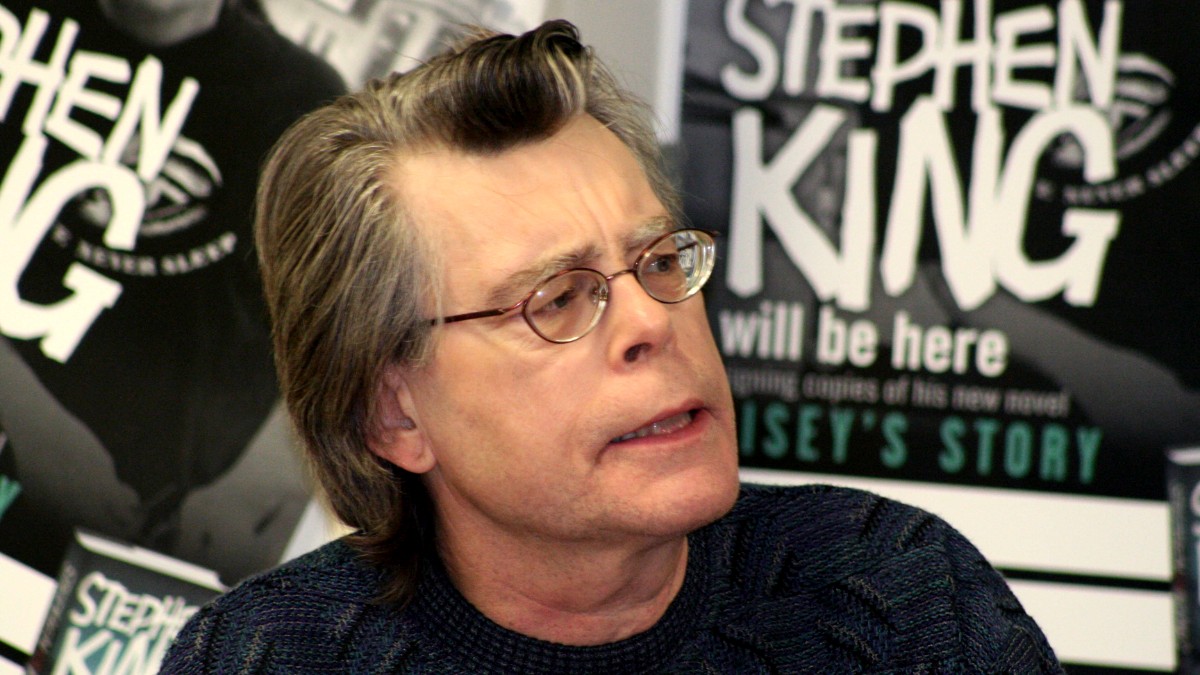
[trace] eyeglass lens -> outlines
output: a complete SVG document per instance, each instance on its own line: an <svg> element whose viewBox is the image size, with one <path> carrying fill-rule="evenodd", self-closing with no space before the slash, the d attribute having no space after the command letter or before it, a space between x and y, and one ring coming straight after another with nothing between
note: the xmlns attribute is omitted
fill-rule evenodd
<svg viewBox="0 0 1200 675"><path fill-rule="evenodd" d="M594 270L576 269L550 278L538 287L523 308L524 315L531 328L545 339L556 342L567 342L580 338L596 325L608 301L608 284L605 276ZM658 240L640 256L632 269L640 284L651 297L663 303L677 303L693 295L707 280L712 268L712 239L705 233L689 229L672 233Z"/></svg>

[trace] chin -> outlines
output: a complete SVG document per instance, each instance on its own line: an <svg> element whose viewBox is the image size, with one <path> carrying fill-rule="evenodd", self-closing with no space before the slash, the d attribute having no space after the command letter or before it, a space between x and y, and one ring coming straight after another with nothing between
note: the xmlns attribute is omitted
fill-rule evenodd
<svg viewBox="0 0 1200 675"><path fill-rule="evenodd" d="M664 527L664 534L686 534L703 527L723 517L733 506L739 494L738 474L735 468L732 472L726 471L700 478L694 476L687 479L686 484L678 487L672 494L661 496L663 509L661 523Z"/></svg>
<svg viewBox="0 0 1200 675"><path fill-rule="evenodd" d="M735 467L731 475L714 482L711 492L707 500L707 518L702 525L706 525L726 515L732 508L740 493L740 485L737 471Z"/></svg>
<svg viewBox="0 0 1200 675"><path fill-rule="evenodd" d="M690 501L697 518L703 521L697 527L709 524L728 513L738 498L740 491L740 481L736 450L731 449L721 453L698 466L699 472L685 472L680 492L686 501Z"/></svg>

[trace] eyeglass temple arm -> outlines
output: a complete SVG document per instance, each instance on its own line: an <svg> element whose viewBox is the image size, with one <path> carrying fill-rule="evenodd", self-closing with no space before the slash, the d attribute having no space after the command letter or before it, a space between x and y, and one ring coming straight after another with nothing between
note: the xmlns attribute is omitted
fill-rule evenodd
<svg viewBox="0 0 1200 675"><path fill-rule="evenodd" d="M445 324L493 316L500 316L513 310L515 308L505 308L501 309L497 309L481 311L429 320L429 325Z"/></svg>

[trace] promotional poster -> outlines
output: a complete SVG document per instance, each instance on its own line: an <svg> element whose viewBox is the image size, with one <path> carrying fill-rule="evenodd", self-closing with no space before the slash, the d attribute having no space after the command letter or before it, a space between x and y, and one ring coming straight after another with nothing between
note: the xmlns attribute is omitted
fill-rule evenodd
<svg viewBox="0 0 1200 675"><path fill-rule="evenodd" d="M542 0L465 0L447 3L412 0L196 0L168 5L151 0L0 0L0 564L0 672L26 661L46 608L3 599L19 588L48 599L76 527L210 569L227 585L276 564L296 545L297 527L312 498L278 392L253 243L252 218L258 167L276 138L299 116L371 77L406 69L446 45L464 21L517 31L541 19ZM81 625L71 672L152 672L162 640L87 631Z"/></svg>
<svg viewBox="0 0 1200 675"><path fill-rule="evenodd" d="M720 232L719 263L705 294L713 330L727 366L737 408L741 464L769 480L876 481L911 497L956 495L944 517L972 524L971 537L1002 553L1001 570L1042 612L1036 615L1073 667L1166 670L1173 665L1165 453L1200 441L1200 354L1191 335L1200 309L1200 232L1193 215L1200 202L1200 101L1193 46L1200 19L1186 3L1137 3L1118 0L1011 0L835 1L693 0L688 3L680 168L689 223ZM1091 546L1075 534L1084 530L1108 543ZM1086 552L1053 544L1074 541Z"/></svg>
<svg viewBox="0 0 1200 675"><path fill-rule="evenodd" d="M211 23L200 22L195 29L159 34L127 3L107 14L92 0L4 1L0 9L0 330L0 477L0 553L53 577L75 526L211 567L231 582L277 562L309 498L277 394L251 233L252 204L258 165L275 138L299 115L345 90L340 77L325 61L285 39L248 8L212 0L190 6L210 9Z"/></svg>
<svg viewBox="0 0 1200 675"><path fill-rule="evenodd" d="M1191 42L1200 20L1180 3L1065 2L764 2L753 0L694 0L689 6L682 145L687 216L695 226L722 231L722 263L706 293L713 327L726 361L737 404L744 466L1065 493L1163 500L1165 449L1200 439L1200 355L1187 327L1200 309L1196 262L1200 234L1192 215L1200 199L1195 159L1200 152L1200 108Z"/></svg>

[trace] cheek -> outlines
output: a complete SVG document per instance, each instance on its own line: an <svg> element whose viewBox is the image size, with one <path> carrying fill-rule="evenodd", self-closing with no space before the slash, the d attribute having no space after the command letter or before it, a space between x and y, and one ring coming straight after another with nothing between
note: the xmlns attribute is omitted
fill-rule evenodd
<svg viewBox="0 0 1200 675"><path fill-rule="evenodd" d="M699 297L686 301L687 305L679 318L676 330L679 337L691 350L696 350L697 356L701 355L708 361L714 360L720 365L721 359L709 321L705 311L705 306Z"/></svg>
<svg viewBox="0 0 1200 675"><path fill-rule="evenodd" d="M447 482L482 499L516 499L521 502L535 503L561 492L564 477L586 471L585 452L575 451L581 446L578 421L587 411L568 401L568 391L553 392L530 377L516 383L509 381L503 390L498 386L488 387L489 378L481 377L469 396L463 393L457 399L444 401L453 411L436 419L436 430L430 437L436 459Z"/></svg>
<svg viewBox="0 0 1200 675"><path fill-rule="evenodd" d="M582 369L557 370L553 373L527 372L509 393L509 397L500 404L508 407L519 421L517 434L563 443L576 438L581 424L595 409L595 392L600 391L599 382Z"/></svg>
<svg viewBox="0 0 1200 675"><path fill-rule="evenodd" d="M579 424L592 406L592 396L599 388L592 372L560 353L551 361L536 358L541 353L534 348L525 351L534 357L523 357L519 350L507 349L500 353L482 353L478 350L453 354L446 350L438 366L427 371L424 384L414 396L421 411L429 418L431 437L435 447L457 449L466 444L511 447L515 453L528 446L531 456L538 445L562 445L577 433Z"/></svg>

